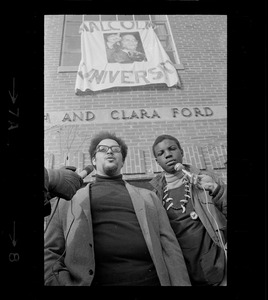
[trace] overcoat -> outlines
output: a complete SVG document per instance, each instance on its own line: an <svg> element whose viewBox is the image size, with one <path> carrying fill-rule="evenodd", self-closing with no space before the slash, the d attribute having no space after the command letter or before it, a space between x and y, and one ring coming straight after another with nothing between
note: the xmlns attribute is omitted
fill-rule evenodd
<svg viewBox="0 0 268 300"><path fill-rule="evenodd" d="M225 245L227 241L227 186L221 179L214 176L214 174L208 171L202 172L198 169L188 164L183 164L186 170L196 174L207 174L211 176L218 184L219 191L215 197L212 197L207 191L203 191L199 189L194 185L190 184L190 191L192 204L194 209L207 231L211 238L219 247L224 248L220 240L221 238ZM163 197L164 177L164 172L160 173L149 182L154 187L154 191L161 200ZM209 210L207 209L209 204Z"/></svg>
<svg viewBox="0 0 268 300"><path fill-rule="evenodd" d="M201 190L194 185L190 184L190 197L194 210L205 228L207 232L213 241L215 246L211 247L209 251L200 255L200 262L205 277L208 283L212 285L221 282L221 285L226 285L227 275L227 217L227 186L221 179L216 177L212 172L208 171L202 172L198 169L188 164L183 164L186 170L195 174L206 174L212 177L218 184L217 191L216 190L212 193ZM150 183L154 189L153 191L157 194L161 203L163 198L163 189L165 185L165 177L164 172L151 179ZM220 251L218 251L217 247L220 247Z"/></svg>
<svg viewBox="0 0 268 300"><path fill-rule="evenodd" d="M54 206L52 213L52 218L45 233L45 285L61 285L90 286L95 274L94 245L89 190L89 184L78 191L71 201L61 199ZM161 286L189 286L191 285L187 270L180 246L170 225L166 212L163 207L156 194L146 189L135 187L125 182L128 191L143 235L158 275Z"/></svg>

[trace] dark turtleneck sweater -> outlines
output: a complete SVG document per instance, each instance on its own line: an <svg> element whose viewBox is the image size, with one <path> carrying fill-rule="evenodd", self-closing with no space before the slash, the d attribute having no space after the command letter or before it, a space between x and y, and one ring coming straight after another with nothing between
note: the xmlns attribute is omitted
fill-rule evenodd
<svg viewBox="0 0 268 300"><path fill-rule="evenodd" d="M122 175L111 177L104 177L96 174L96 181L91 187L91 208L94 237L94 245L96 268L93 285L129 286L160 285L153 262L150 255L135 213L131 198L125 186L125 182L122 179Z"/></svg>

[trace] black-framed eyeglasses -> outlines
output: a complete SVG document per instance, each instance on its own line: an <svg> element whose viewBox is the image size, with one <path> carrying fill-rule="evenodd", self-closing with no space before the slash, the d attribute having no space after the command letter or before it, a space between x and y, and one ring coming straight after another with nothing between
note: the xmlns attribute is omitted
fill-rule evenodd
<svg viewBox="0 0 268 300"><path fill-rule="evenodd" d="M112 152L115 153L120 153L121 151L121 147L119 145L113 146L102 145L98 145L96 149L95 153L100 152L107 153L110 148Z"/></svg>

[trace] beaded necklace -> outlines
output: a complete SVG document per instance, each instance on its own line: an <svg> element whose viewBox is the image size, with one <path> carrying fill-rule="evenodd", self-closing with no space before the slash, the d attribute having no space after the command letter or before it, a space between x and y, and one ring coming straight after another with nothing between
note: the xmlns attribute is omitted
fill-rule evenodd
<svg viewBox="0 0 268 300"><path fill-rule="evenodd" d="M184 184L185 190L184 195L184 199L180 200L180 207L175 207L174 205L173 198L169 197L169 193L167 185L167 182L163 190L163 206L165 203L169 203L167 207L167 211L168 210L171 208L175 210L177 210L182 209L182 213L185 213L186 209L186 206L188 202L191 198L190 193L190 185L189 181L185 176L182 180L182 181Z"/></svg>
<svg viewBox="0 0 268 300"><path fill-rule="evenodd" d="M169 193L167 181L163 191L163 198L162 200L163 206L167 203L169 203L167 207L167 212L170 208L174 210L178 210L182 209L182 213L185 213L186 211L186 206L189 201L190 199L191 201L190 186L190 182L187 176L182 178L182 183L184 183L185 188L184 199L180 200L180 207L175 207L174 205L173 198L169 197ZM190 215L191 219L196 220L198 217L197 213L194 210L190 212Z"/></svg>

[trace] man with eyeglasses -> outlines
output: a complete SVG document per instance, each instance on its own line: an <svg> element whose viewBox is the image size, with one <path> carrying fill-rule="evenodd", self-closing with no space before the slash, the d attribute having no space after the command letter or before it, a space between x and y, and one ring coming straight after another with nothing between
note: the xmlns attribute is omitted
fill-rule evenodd
<svg viewBox="0 0 268 300"><path fill-rule="evenodd" d="M70 202L60 200L57 210L45 235L45 285L71 285L94 286L187 286L191 285L182 253L165 211L155 194L148 190L132 186L123 180L121 172L127 153L128 148L124 141L115 135L108 132L102 132L92 138L89 150L92 164L96 170L96 181L79 190Z"/></svg>

